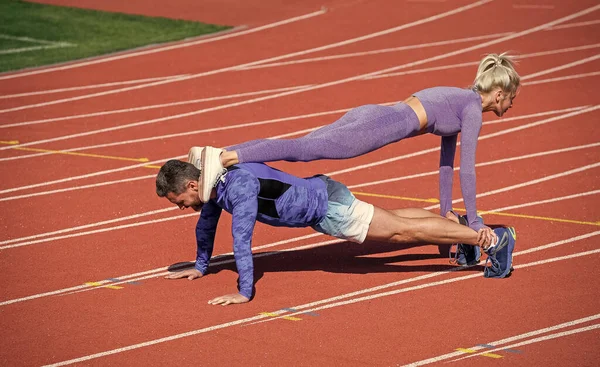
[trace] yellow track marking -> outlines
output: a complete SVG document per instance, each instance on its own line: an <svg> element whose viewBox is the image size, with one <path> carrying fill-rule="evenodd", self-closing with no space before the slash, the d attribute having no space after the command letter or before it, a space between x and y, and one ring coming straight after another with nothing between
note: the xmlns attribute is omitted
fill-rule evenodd
<svg viewBox="0 0 600 367"><path fill-rule="evenodd" d="M15 150L47 153L68 155L89 157L106 159L128 161L143 162L147 162L150 160L147 158L132 158L112 156L103 155L87 153L74 152L70 152L58 150L41 149L37 148L16 147ZM0 144L11 145L15 145L19 144L19 141L15 140L13 141L0 141Z"/></svg>
<svg viewBox="0 0 600 367"><path fill-rule="evenodd" d="M280 318L292 321L299 321L303 319L295 317L289 316L284 316ZM278 317L281 316L275 313L265 312L260 312L259 314L272 317Z"/></svg>
<svg viewBox="0 0 600 367"><path fill-rule="evenodd" d="M457 351L460 351L466 353L475 353L476 351L477 350L462 348L456 348Z"/></svg>
<svg viewBox="0 0 600 367"><path fill-rule="evenodd" d="M19 143L19 141L17 140L14 140L10 141L0 141L0 144L13 145L18 145Z"/></svg>
<svg viewBox="0 0 600 367"><path fill-rule="evenodd" d="M496 354L492 353L484 353L480 355L483 356L488 357L496 359L503 358L503 356L501 355Z"/></svg>

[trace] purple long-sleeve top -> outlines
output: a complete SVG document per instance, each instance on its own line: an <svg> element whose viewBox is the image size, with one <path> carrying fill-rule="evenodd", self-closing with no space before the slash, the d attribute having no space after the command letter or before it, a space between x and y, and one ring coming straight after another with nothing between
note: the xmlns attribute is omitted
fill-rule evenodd
<svg viewBox="0 0 600 367"><path fill-rule="evenodd" d="M461 188L467 214L469 226L476 231L483 227L483 223L477 218L476 203L476 187L475 160L477 143L482 123L482 101L480 95L473 90L447 87L436 87L434 88L426 89L414 94L419 100L423 106L427 115L427 131L441 137L441 147L439 173L440 207L441 214L445 215L452 207L453 165L458 133L461 132L460 176Z"/></svg>

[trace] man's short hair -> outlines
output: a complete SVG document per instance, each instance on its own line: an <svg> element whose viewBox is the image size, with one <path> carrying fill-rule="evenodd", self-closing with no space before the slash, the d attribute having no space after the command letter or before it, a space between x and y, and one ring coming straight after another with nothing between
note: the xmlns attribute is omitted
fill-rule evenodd
<svg viewBox="0 0 600 367"><path fill-rule="evenodd" d="M197 181L201 171L193 165L189 163L176 160L168 160L160 169L156 179L156 192L159 197L166 197L169 192L171 192L177 195L185 191L185 186L188 181Z"/></svg>

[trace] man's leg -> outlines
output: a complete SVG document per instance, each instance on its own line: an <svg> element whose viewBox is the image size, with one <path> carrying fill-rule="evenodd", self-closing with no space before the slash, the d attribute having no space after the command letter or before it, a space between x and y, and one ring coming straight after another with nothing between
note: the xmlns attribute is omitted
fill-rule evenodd
<svg viewBox="0 0 600 367"><path fill-rule="evenodd" d="M470 228L456 223L429 212L432 216L415 209L409 211L390 211L375 207L374 215L370 225L367 237L368 240L382 241L396 243L415 243L450 244L461 243L469 245L477 246L477 240L478 236L477 232ZM410 213L422 216L409 218L396 215L395 213Z"/></svg>

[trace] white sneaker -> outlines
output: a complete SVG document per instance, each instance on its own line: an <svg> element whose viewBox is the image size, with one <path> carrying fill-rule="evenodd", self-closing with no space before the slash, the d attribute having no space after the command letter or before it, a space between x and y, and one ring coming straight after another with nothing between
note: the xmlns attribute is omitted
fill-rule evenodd
<svg viewBox="0 0 600 367"><path fill-rule="evenodd" d="M197 168L201 170L202 169L201 164L201 156L204 149L204 147L191 147L188 153L188 163L192 164Z"/></svg>
<svg viewBox="0 0 600 367"><path fill-rule="evenodd" d="M216 184L218 179L226 170L221 163L220 156L222 149L215 148L207 145L201 153L201 165L202 167L199 180L200 200L205 203L209 201L212 190Z"/></svg>

